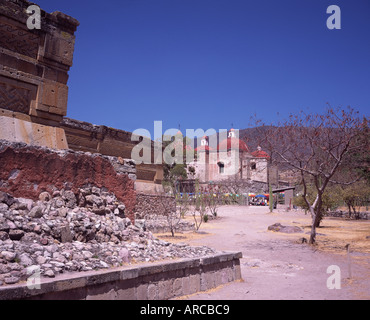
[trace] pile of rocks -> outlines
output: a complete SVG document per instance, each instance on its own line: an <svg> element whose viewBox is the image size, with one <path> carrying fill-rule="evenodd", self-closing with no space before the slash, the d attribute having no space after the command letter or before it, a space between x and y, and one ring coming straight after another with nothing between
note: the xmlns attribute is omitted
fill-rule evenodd
<svg viewBox="0 0 370 320"><path fill-rule="evenodd" d="M125 208L124 204L118 201L116 197L103 188L91 187L79 189L79 194L75 194L69 190L58 190L51 194L44 192L40 194L39 201L33 201L28 199L14 198L8 194L0 192L0 285L17 283L27 279L30 267L38 266L41 276L53 277L60 273L95 270L121 266L129 263L154 261L163 259L197 257L216 253L208 247L190 247L185 244L173 244L155 238L150 232L131 224L130 219L124 217Z"/></svg>

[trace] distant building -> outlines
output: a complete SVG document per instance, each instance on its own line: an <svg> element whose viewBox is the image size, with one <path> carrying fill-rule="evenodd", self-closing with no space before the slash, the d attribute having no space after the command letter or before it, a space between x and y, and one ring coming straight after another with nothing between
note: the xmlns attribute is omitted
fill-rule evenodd
<svg viewBox="0 0 370 320"><path fill-rule="evenodd" d="M272 184L277 185L278 177L277 169L269 165L270 156L259 146L256 151L251 152L246 143L237 137L235 129L231 129L228 134L227 138L222 140L217 146L212 148L209 144L209 138L206 136L201 139L201 144L195 149L196 155L196 160L192 162L188 163L188 168L192 166L195 170L194 179L198 179L200 183L224 183L236 180L248 182L248 191L263 191L267 192L269 180Z"/></svg>

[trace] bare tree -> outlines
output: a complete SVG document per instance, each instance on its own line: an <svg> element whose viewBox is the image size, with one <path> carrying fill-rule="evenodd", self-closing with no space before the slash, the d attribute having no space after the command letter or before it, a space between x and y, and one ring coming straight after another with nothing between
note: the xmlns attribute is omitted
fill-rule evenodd
<svg viewBox="0 0 370 320"><path fill-rule="evenodd" d="M230 194L231 194L236 196L232 197L232 201L239 204L241 203L239 198L242 194L247 193L249 193L249 191L251 187L251 180L247 179L243 179L238 175L232 175L220 183L221 189Z"/></svg>
<svg viewBox="0 0 370 320"><path fill-rule="evenodd" d="M196 182L195 191L195 197L193 200L193 204L190 208L191 214L193 217L195 224L195 228L198 232L204 220L204 217L207 211L207 207L204 194L204 188L200 187L198 182L197 184Z"/></svg>
<svg viewBox="0 0 370 320"><path fill-rule="evenodd" d="M184 204L180 204L180 206L177 205L177 199L173 197L169 196L164 193L159 193L161 194L157 194L160 205L160 215L166 218L167 224L173 238L175 235L176 228L180 222L182 218L182 214L184 214L185 206Z"/></svg>
<svg viewBox="0 0 370 320"><path fill-rule="evenodd" d="M273 161L279 165L293 169L300 173L303 190L303 197L312 216L312 226L309 244L314 244L316 240L316 229L319 225L323 217L323 193L330 183L351 184L359 179L355 168L344 167L345 159L364 149L364 139L360 139L363 134L365 121L351 108L344 110L328 108L323 114L306 114L302 112L296 115L292 115L286 120L273 128L274 134L265 136L267 142L274 150L274 157ZM314 201L310 202L307 196L307 186L312 183L316 194ZM347 179L348 175L341 174L342 170L351 171L351 179Z"/></svg>
<svg viewBox="0 0 370 320"><path fill-rule="evenodd" d="M175 195L176 205L176 211L181 215L179 216L183 219L189 210L191 202L191 201L187 193L183 193L183 194L178 193Z"/></svg>
<svg viewBox="0 0 370 320"><path fill-rule="evenodd" d="M209 184L205 187L204 192L204 199L206 206L214 217L217 217L217 213L218 209L222 203L223 199L223 196L221 188L217 185L211 185Z"/></svg>

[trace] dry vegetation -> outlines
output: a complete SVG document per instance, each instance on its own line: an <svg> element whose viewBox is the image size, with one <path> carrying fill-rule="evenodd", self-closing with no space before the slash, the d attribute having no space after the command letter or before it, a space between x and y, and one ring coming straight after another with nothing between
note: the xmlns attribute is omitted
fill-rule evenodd
<svg viewBox="0 0 370 320"><path fill-rule="evenodd" d="M318 234L316 248L321 251L344 255L347 254L346 245L350 245L351 252L359 254L370 254L370 221L362 220L354 220L338 218L326 217L318 229ZM199 232L192 231L181 233L177 233L173 239L170 235L170 233L156 234L156 236L167 241L176 243L181 242L188 242L192 240L200 240L208 236L213 235L212 229L219 228L223 225L213 223L213 221L210 221L203 225ZM309 214L296 216L294 218L290 216L285 217L278 213L267 214L271 216L276 216L282 224L302 227L305 233L299 234L284 234L280 233L279 236L290 239L293 241L299 241L304 237L308 238L311 227L311 219ZM191 217L185 217L185 219L191 219ZM356 256L360 259L361 255ZM223 219L218 217L217 220Z"/></svg>
<svg viewBox="0 0 370 320"><path fill-rule="evenodd" d="M370 237L370 226L370 221L360 220L348 220L332 218L326 218L323 223L323 226L319 228L319 233L325 234L325 236L318 236L318 247L320 250L329 251L336 253L345 253L344 247L348 244L350 244L351 251L370 254Z"/></svg>
<svg viewBox="0 0 370 320"><path fill-rule="evenodd" d="M321 225L317 230L318 234L317 238L317 242L315 246L318 250L338 254L346 254L346 244L350 245L351 252L370 254L370 237L370 225L370 221L366 220L357 220L337 218L330 217L326 217L321 224ZM288 225L293 225L298 226L304 229L304 234L287 234L283 236L293 239L302 238L309 236L305 233L310 233L311 227L310 223L311 221L310 215L303 215L303 216L287 219L283 222Z"/></svg>
<svg viewBox="0 0 370 320"><path fill-rule="evenodd" d="M212 233L212 229L215 228L219 228L219 227L215 225L210 221L206 223L201 224L203 225L202 226L199 231L193 230L195 231L177 232L176 232L174 237L173 238L170 232L164 233L157 233L154 235L160 239L170 242L175 243L177 243L182 242L187 243L192 240L200 240L208 236L213 235ZM184 220L188 220L189 222L193 222L193 217L189 215L185 216ZM221 218L216 218L219 219Z"/></svg>

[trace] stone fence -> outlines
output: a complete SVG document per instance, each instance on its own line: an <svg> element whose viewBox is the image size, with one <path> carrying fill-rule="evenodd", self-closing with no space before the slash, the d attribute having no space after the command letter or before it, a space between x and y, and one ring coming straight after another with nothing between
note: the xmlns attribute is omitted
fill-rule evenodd
<svg viewBox="0 0 370 320"><path fill-rule="evenodd" d="M150 216L146 216L146 219L135 219L135 225L153 233L163 233L172 232L166 217L162 216L152 215ZM181 233L189 231L195 231L195 222L183 219L179 219L181 220L173 227L175 233Z"/></svg>
<svg viewBox="0 0 370 320"><path fill-rule="evenodd" d="M0 288L0 300L84 300L164 300L208 290L230 282L241 280L240 259L243 255L239 252L221 253L201 258L184 259L171 262L162 262L154 264L121 268L113 270L94 272L87 272L83 275L79 274L62 278L50 280L42 280L39 288L28 288L26 284L22 285L17 285Z"/></svg>
<svg viewBox="0 0 370 320"><path fill-rule="evenodd" d="M164 205L168 209L176 210L176 202L174 197L161 195L145 194L138 193L136 199L135 215L135 219L146 219L146 216L153 216L157 215L160 216L164 214Z"/></svg>
<svg viewBox="0 0 370 320"><path fill-rule="evenodd" d="M326 213L326 216L332 217L347 218L362 220L370 220L370 212L358 212L356 216L353 212L350 218L348 211L333 211L331 212Z"/></svg>

